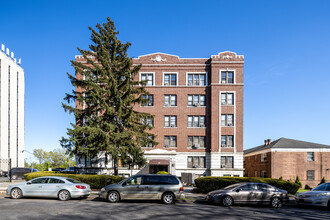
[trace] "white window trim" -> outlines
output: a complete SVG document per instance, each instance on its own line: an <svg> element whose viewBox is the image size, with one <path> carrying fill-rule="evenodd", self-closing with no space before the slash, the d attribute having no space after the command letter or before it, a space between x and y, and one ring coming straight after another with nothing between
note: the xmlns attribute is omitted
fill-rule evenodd
<svg viewBox="0 0 330 220"><path fill-rule="evenodd" d="M155 72L139 72L139 81L141 81L141 75L144 74L152 74L153 76L153 85L152 86L155 86L156 82L155 77ZM146 85L146 87L151 87L150 85Z"/></svg>
<svg viewBox="0 0 330 220"><path fill-rule="evenodd" d="M179 76L178 72L163 72L162 81L162 86L167 86L174 87L179 85ZM164 84L165 74L176 74L176 77L177 81L175 86L171 85L166 85Z"/></svg>
<svg viewBox="0 0 330 220"><path fill-rule="evenodd" d="M219 94L219 114L221 118L221 112L222 108L221 101L221 95L224 93L233 93L234 102L233 105L229 105L231 106L234 106L234 116L233 121L234 119L234 126L231 126L234 128L234 132L233 137L234 135L234 146L233 144L234 153L236 153L237 149L236 147L237 145L236 125L237 120L236 107L236 91L220 91ZM222 128L221 124L221 120L219 120L219 138L218 142L219 150L217 151L221 152L221 135L222 137L221 128Z"/></svg>
<svg viewBox="0 0 330 220"><path fill-rule="evenodd" d="M186 72L186 86L197 87L204 87L208 86L208 73L206 72ZM205 74L205 77L206 85L188 85L188 74Z"/></svg>
<svg viewBox="0 0 330 220"><path fill-rule="evenodd" d="M226 85L232 85L236 84L236 70L234 69L230 69L226 68L228 69L219 69L219 84ZM227 83L222 83L221 80L221 72L233 72L234 81L233 83L229 83L225 82Z"/></svg>

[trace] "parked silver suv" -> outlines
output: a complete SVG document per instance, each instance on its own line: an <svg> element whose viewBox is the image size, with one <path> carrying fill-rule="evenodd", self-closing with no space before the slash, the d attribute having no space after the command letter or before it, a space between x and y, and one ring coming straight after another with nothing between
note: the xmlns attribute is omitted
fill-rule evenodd
<svg viewBox="0 0 330 220"><path fill-rule="evenodd" d="M174 203L174 199L178 199L182 196L183 190L182 184L177 177L173 175L148 174L146 175L139 175L133 176L120 182L116 184L109 185L101 189L99 193L99 197L106 199L110 202L114 203L125 199L153 200L161 200L163 203L168 204Z"/></svg>

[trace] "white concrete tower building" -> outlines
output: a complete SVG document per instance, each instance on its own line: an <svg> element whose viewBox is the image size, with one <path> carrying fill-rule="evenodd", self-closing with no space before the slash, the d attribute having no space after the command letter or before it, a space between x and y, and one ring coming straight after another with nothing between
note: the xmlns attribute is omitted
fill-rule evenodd
<svg viewBox="0 0 330 220"><path fill-rule="evenodd" d="M2 43L0 53L0 169L5 171L8 170L8 163L11 158L11 167L24 167L24 109L25 87L24 71L20 65L22 60L17 61L14 57L14 53L10 52Z"/></svg>

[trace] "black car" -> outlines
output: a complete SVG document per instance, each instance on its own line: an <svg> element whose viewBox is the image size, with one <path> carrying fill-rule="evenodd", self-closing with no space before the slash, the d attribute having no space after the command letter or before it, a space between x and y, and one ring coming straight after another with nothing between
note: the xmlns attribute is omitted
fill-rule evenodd
<svg viewBox="0 0 330 220"><path fill-rule="evenodd" d="M52 169L52 171L62 171L66 169L64 168L56 168Z"/></svg>
<svg viewBox="0 0 330 220"><path fill-rule="evenodd" d="M18 179L22 179L24 178L24 174L32 172L36 172L39 170L32 168L25 168L15 167L17 168L12 168L9 172L9 177L14 180Z"/></svg>

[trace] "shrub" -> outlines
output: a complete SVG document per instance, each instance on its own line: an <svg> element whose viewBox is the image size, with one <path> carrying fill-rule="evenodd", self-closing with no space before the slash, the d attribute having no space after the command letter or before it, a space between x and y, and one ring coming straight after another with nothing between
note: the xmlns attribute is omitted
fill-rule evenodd
<svg viewBox="0 0 330 220"><path fill-rule="evenodd" d="M297 175L295 182L295 183L299 185L300 189L302 187L302 183L300 181L298 176Z"/></svg>
<svg viewBox="0 0 330 220"><path fill-rule="evenodd" d="M280 180L284 181L283 180L283 177L281 175L279 179Z"/></svg>
<svg viewBox="0 0 330 220"><path fill-rule="evenodd" d="M105 186L108 185L119 182L124 179L126 178L122 177L116 176L103 175L99 175L73 174L64 174L59 172L53 171L43 171L41 172L37 172L29 173L24 175L25 180L28 181L35 178L45 176L57 176L66 177L70 178L75 179L84 183L89 184L92 189L100 189Z"/></svg>
<svg viewBox="0 0 330 220"><path fill-rule="evenodd" d="M309 190L313 189L308 185L306 184L304 188L304 189Z"/></svg>
<svg viewBox="0 0 330 220"><path fill-rule="evenodd" d="M207 193L211 191L221 189L228 186L236 183L247 182L255 182L266 183L275 187L288 191L289 194L295 194L299 188L299 185L294 183L270 178L246 177L214 177L210 176L212 177L202 177L195 179L195 182L198 192L205 193Z"/></svg>
<svg viewBox="0 0 330 220"><path fill-rule="evenodd" d="M325 177L324 177L320 180L322 181L318 184L320 185L326 183Z"/></svg>
<svg viewBox="0 0 330 220"><path fill-rule="evenodd" d="M155 174L168 174L168 172L164 171L159 171Z"/></svg>

